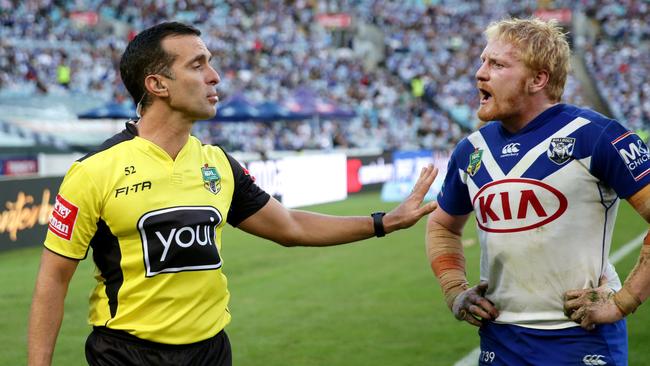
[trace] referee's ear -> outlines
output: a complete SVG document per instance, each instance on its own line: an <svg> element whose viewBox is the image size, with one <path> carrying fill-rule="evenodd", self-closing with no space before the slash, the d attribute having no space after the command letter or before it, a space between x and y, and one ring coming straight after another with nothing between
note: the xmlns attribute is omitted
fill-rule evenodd
<svg viewBox="0 0 650 366"><path fill-rule="evenodd" d="M145 88L148 93L154 96L159 97L169 97L169 92L167 86L164 80L158 75L152 74L154 75L149 75L145 78L144 83Z"/></svg>

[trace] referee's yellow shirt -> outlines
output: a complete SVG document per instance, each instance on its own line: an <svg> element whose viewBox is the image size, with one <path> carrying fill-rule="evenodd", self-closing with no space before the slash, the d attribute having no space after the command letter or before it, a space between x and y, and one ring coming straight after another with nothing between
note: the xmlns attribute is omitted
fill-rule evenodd
<svg viewBox="0 0 650 366"><path fill-rule="evenodd" d="M255 185L248 173L231 157L218 147L203 145L192 135L174 160L162 149L148 140L138 137L135 125L127 122L127 128L104 143L98 152L89 155L74 163L65 177L56 200L45 243L47 249L62 256L75 259L85 259L89 247L93 248L97 284L90 297L89 323L125 331L142 339L169 344L189 344L212 337L229 323L227 279L222 272L223 260L220 254L222 230L226 222L235 226L266 204L270 197Z"/></svg>

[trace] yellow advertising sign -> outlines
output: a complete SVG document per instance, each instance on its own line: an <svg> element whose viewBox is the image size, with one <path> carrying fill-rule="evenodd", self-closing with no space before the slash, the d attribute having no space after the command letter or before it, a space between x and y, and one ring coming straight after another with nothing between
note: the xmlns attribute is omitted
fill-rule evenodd
<svg viewBox="0 0 650 366"><path fill-rule="evenodd" d="M51 194L50 189L45 188L42 192L40 200L36 200L34 196L27 194L23 191L18 192L15 200L6 201L0 213L0 234L7 233L12 242L16 241L20 232L32 228L36 225L47 225L54 206L50 202Z"/></svg>

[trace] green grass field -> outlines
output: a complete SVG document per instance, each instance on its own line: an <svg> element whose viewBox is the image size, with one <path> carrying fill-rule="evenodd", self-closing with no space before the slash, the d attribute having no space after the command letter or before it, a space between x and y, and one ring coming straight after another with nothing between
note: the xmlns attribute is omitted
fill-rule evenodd
<svg viewBox="0 0 650 366"><path fill-rule="evenodd" d="M425 221L421 220L414 228L392 234L382 239L372 239L352 245L324 248L285 248L251 236L230 227L224 231L222 254L232 296L230 307L234 319L226 329L232 342L235 366L308 366L317 365L340 366L393 366L452 365L479 345L476 328L456 321L444 305L439 287L429 268L424 252L424 235ZM0 365L19 365L26 363L26 333L28 313L41 248L30 248L0 254ZM78 268L66 299L66 311L54 358L54 365L84 365L83 347L89 328L86 323L87 298L93 285L91 261L85 260ZM646 304L629 318L630 348L630 365L650 365L644 350L650 335L650 306ZM308 209L333 214L365 215L375 210L388 210L395 205L380 202L377 193L356 195L344 202L317 206ZM624 202L621 207L614 237L614 250L646 230L647 226ZM468 275L474 283L478 277L479 246L467 247ZM635 263L639 250L635 250L616 266L623 279ZM468 225L466 237L475 237L473 225Z"/></svg>

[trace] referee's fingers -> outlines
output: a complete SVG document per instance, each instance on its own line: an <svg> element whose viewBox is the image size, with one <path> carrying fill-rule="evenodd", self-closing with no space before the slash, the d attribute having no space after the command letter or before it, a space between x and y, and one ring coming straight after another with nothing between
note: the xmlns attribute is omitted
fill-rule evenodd
<svg viewBox="0 0 650 366"><path fill-rule="evenodd" d="M417 181L413 188L412 195L417 196L421 200L425 196L434 180L437 175L438 169L433 167L431 164L423 168Z"/></svg>
<svg viewBox="0 0 650 366"><path fill-rule="evenodd" d="M438 207L438 203L436 201L432 201L423 205L419 210L420 217L421 217L428 214L432 212Z"/></svg>

